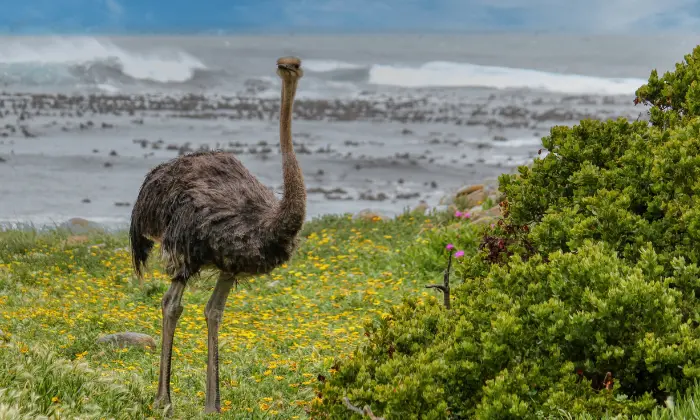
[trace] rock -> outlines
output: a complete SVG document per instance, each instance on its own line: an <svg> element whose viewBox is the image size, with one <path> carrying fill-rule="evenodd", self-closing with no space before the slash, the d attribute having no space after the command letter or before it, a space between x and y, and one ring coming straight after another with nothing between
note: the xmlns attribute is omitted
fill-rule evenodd
<svg viewBox="0 0 700 420"><path fill-rule="evenodd" d="M389 220L389 217L378 212L370 209L364 209L353 216L354 221L355 220L380 221Z"/></svg>
<svg viewBox="0 0 700 420"><path fill-rule="evenodd" d="M457 191L455 195L456 197L460 197L466 195L468 195L474 192L485 189L483 184L475 184L477 185L472 185L464 187Z"/></svg>
<svg viewBox="0 0 700 420"><path fill-rule="evenodd" d="M482 216L484 217L480 217L477 219L473 219L472 222L473 225L482 226L490 225L496 223L498 220L496 218L487 216Z"/></svg>
<svg viewBox="0 0 700 420"><path fill-rule="evenodd" d="M459 200L463 204L470 204L476 200L466 200L462 197L466 197L477 192L484 191L484 184L476 184L461 188L454 194L447 195L442 197L439 202L439 205L451 205L455 203L455 200ZM481 203L476 203L471 205L461 205L462 208L472 207ZM486 193L484 193L484 197L480 200L483 201L486 197Z"/></svg>
<svg viewBox="0 0 700 420"><path fill-rule="evenodd" d="M466 211L474 216L475 216L482 212L483 210L483 205L477 205Z"/></svg>
<svg viewBox="0 0 700 420"><path fill-rule="evenodd" d="M471 208L478 205L482 204L488 196L487 192L482 189L481 190L477 190L465 195L465 194L457 196L456 200L461 204L460 208Z"/></svg>
<svg viewBox="0 0 700 420"><path fill-rule="evenodd" d="M156 342L152 337L146 334L131 332L124 332L122 333L118 333L106 335L98 338L96 342L99 344L103 344L114 345L121 348L128 347L142 348L144 349L148 348L152 350L156 350Z"/></svg>
<svg viewBox="0 0 700 420"><path fill-rule="evenodd" d="M484 211L472 212L472 221L476 222L482 218L489 218L494 219L502 217L500 206L496 205Z"/></svg>
<svg viewBox="0 0 700 420"><path fill-rule="evenodd" d="M73 235L68 237L65 241L66 245L75 245L85 243L89 241L89 240L88 236L84 235Z"/></svg>
<svg viewBox="0 0 700 420"><path fill-rule="evenodd" d="M84 198L82 201L82 203L91 203L91 200L88 198Z"/></svg>
<svg viewBox="0 0 700 420"><path fill-rule="evenodd" d="M497 217L502 217L501 209L499 205L494 205L483 213L484 216Z"/></svg>
<svg viewBox="0 0 700 420"><path fill-rule="evenodd" d="M62 224L58 227L67 230L73 234L84 234L90 232L101 232L105 230L97 223L81 218L72 218Z"/></svg>

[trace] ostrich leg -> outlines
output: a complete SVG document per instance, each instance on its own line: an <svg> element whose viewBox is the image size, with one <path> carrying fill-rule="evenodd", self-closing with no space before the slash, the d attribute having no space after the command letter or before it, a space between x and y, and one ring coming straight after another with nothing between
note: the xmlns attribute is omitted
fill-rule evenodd
<svg viewBox="0 0 700 420"><path fill-rule="evenodd" d="M168 290L165 294L162 300L162 313L163 321L161 351L160 368L159 374L158 389L154 404L154 407L163 408L171 403L170 392L171 363L173 338L177 322L183 310L181 301L186 282L180 278L174 278Z"/></svg>
<svg viewBox="0 0 700 420"><path fill-rule="evenodd" d="M213 292L205 308L205 317L207 322L208 334L208 357L206 381L206 393L205 412L208 413L220 412L219 371L218 342L218 335L219 329L227 299L231 288L235 282L235 278L231 274L221 273L218 279Z"/></svg>

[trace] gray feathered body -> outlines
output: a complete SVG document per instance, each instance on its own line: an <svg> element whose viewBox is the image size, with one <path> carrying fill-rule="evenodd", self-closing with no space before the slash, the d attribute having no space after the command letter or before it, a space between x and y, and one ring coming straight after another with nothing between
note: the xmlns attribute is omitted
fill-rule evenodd
<svg viewBox="0 0 700 420"><path fill-rule="evenodd" d="M271 190L257 180L233 154L218 151L195 153L179 157L156 167L147 174L132 212L130 235L134 267L139 277L154 244L153 240L159 241L167 273L185 280L207 266L213 266L224 272L239 275L263 274L288 261L297 245L297 234L304 220L280 220L280 203Z"/></svg>

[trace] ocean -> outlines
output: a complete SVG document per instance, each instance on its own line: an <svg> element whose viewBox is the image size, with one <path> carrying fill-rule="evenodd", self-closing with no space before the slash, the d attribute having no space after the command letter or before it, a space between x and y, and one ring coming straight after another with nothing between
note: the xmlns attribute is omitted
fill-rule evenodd
<svg viewBox="0 0 700 420"><path fill-rule="evenodd" d="M542 149L540 138L555 124L573 125L583 118L646 118L646 109L632 104L635 90L645 81L653 67L666 72L699 42L690 36L602 37L537 34L460 35L307 35L261 36L1 37L0 45L0 223L59 224L71 217L81 217L112 227L125 227L140 184L150 167L191 150L218 148L232 151L266 184L280 192L281 176L277 126L280 82L275 73L275 59L289 54L301 57L305 75L299 85L293 128L295 141L309 189L308 217L371 209L391 216L424 201L435 207L443 196L464 185L491 179L531 161Z"/></svg>

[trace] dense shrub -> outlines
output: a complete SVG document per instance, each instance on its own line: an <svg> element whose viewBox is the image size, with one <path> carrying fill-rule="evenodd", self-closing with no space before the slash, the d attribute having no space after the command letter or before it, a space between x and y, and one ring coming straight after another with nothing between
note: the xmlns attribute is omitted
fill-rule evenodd
<svg viewBox="0 0 700 420"><path fill-rule="evenodd" d="M662 127L669 127L678 123L684 118L691 118L700 115L700 45L689 54L684 57L684 61L676 64L675 71L665 73L660 79L656 70L652 70L648 83L639 88L636 93L635 103L642 103L651 106L650 117L652 124Z"/></svg>
<svg viewBox="0 0 700 420"><path fill-rule="evenodd" d="M534 418L571 413L630 415L649 412L672 392L685 392L700 376L696 362L700 353L699 308L695 295L700 291L698 242L700 235L700 47L660 79L655 71L637 93L637 102L650 104L651 122L585 121L574 127L554 127L542 143L549 153L515 175L503 175L500 180L506 218L494 229L485 233L481 254L462 261L456 272L463 276L451 310L446 310L434 300L408 299L385 319L366 326L367 337L350 360L338 360L337 369L321 386L314 412L317 417L348 418L356 415L341 403L345 396L356 406L370 405L374 413L390 419L429 418Z"/></svg>
<svg viewBox="0 0 700 420"><path fill-rule="evenodd" d="M669 393L689 387L700 374L693 361L700 357L700 334L691 322L696 306L683 305L683 294L697 287L698 268L676 261L675 277L664 278L659 274L657 256L650 248L645 248L637 264L631 268L605 244L586 242L577 253L553 253L546 264L539 255L525 263L517 258L506 267L497 266L484 278L470 280L459 287L453 311L446 311L432 299L422 305L412 300L393 310L386 319L366 327L368 339L321 390L324 404L318 410L342 418L350 413L337 402L344 396L357 403L367 404L388 418L529 418L539 412L554 414L559 408L575 414L586 411L598 414L611 410L617 413L639 413L648 411ZM597 392L607 371L613 372L615 387L611 392ZM579 382L578 370L587 379Z"/></svg>
<svg viewBox="0 0 700 420"><path fill-rule="evenodd" d="M672 131L662 131L639 122L631 123L623 120L603 122L585 121L573 128L555 127L542 143L551 151L546 157L535 161L532 167L522 167L518 176L503 175L500 182L509 202L509 224L531 226L531 238L541 253L546 254L555 250L572 251L587 239L599 240L612 244L621 256L632 261L637 259L644 244L650 241L668 269L673 256L683 256L692 262L698 263L697 240L700 236L700 216L697 191L700 187L700 119L693 119L686 125Z"/></svg>

